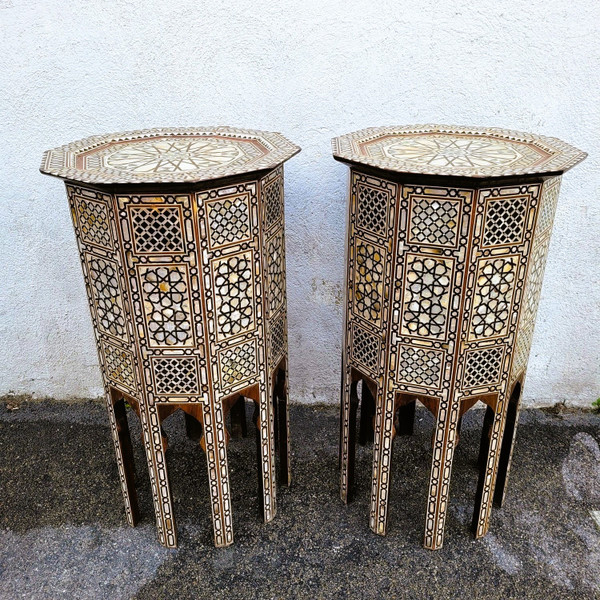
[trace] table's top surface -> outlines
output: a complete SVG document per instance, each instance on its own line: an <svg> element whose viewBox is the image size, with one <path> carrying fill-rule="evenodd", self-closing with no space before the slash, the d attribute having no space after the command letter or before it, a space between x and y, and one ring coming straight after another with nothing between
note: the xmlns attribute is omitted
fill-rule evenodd
<svg viewBox="0 0 600 600"><path fill-rule="evenodd" d="M497 128L482 128L436 125L409 126L369 128L332 139L333 154L336 158L353 163L363 164L394 172L481 178L564 172L583 160L588 155L559 139Z"/></svg>
<svg viewBox="0 0 600 600"><path fill-rule="evenodd" d="M296 154L301 149L278 133L222 127L207 127L203 128L161 128L89 137L45 152L40 170L44 173L70 180L96 184L120 184L196 182L222 178L276 167Z"/></svg>

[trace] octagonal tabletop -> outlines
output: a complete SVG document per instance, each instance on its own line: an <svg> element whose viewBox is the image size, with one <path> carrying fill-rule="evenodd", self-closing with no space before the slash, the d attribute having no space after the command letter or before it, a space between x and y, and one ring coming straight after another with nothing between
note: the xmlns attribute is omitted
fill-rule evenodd
<svg viewBox="0 0 600 600"><path fill-rule="evenodd" d="M113 184L199 182L274 168L299 152L300 148L278 133L222 127L201 128L160 128L89 137L45 152L40 169L43 173L74 181L96 184Z"/></svg>
<svg viewBox="0 0 600 600"><path fill-rule="evenodd" d="M400 173L410 173L445 176L459 176L473 178L501 177L534 174L562 173L583 160L588 155L559 139L497 128L481 128L434 125L369 128L332 139L333 154L336 159L346 162L362 164Z"/></svg>

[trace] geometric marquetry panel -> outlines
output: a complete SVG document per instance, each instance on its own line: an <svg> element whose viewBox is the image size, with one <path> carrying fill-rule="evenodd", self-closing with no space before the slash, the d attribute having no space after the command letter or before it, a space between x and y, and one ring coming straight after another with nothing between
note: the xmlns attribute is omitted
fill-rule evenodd
<svg viewBox="0 0 600 600"><path fill-rule="evenodd" d="M285 277L284 254L285 250L284 243L283 231L280 229L278 233L268 240L266 247L266 252L268 264L268 268L267 273L268 277L267 292L269 312L274 313L285 299Z"/></svg>
<svg viewBox="0 0 600 600"><path fill-rule="evenodd" d="M283 192L283 179L281 176L277 176L269 182L263 187L263 191L265 206L265 228L268 230L274 225L281 222L284 213Z"/></svg>
<svg viewBox="0 0 600 600"><path fill-rule="evenodd" d="M471 351L466 354L463 383L463 388L469 388L486 385L493 385L499 382L501 366L504 351L502 347L494 347Z"/></svg>
<svg viewBox="0 0 600 600"><path fill-rule="evenodd" d="M503 256L503 257L484 259L480 260L478 266L469 339L480 339L504 335L507 330L511 313L512 299L518 264L518 256Z"/></svg>
<svg viewBox="0 0 600 600"><path fill-rule="evenodd" d="M211 247L216 248L226 244L238 242L249 239L250 235L249 198L248 194L245 194L211 201L206 203L209 227L209 231Z"/></svg>
<svg viewBox="0 0 600 600"><path fill-rule="evenodd" d="M219 339L230 337L254 329L254 319L253 262L253 255L251 251L242 253L216 260L212 263L214 283L215 302L217 317L217 330Z"/></svg>
<svg viewBox="0 0 600 600"><path fill-rule="evenodd" d="M352 324L352 358L358 363L364 366L371 372L377 372L379 367L381 343L381 336L373 333L365 329L356 323Z"/></svg>
<svg viewBox="0 0 600 600"><path fill-rule="evenodd" d="M354 277L354 312L365 319L379 325L381 320L383 304L383 283L385 260L385 250L372 244L357 240L356 245L356 263Z"/></svg>
<svg viewBox="0 0 600 600"><path fill-rule="evenodd" d="M148 342L151 347L172 346L189 346L193 344L192 322L191 318L187 267L183 265L158 265L154 266L139 266L138 270L141 286L148 336Z"/></svg>
<svg viewBox="0 0 600 600"><path fill-rule="evenodd" d="M100 331L127 341L126 323L122 297L118 279L118 268L116 262L86 253L86 262L87 262L98 323L97 325Z"/></svg>
<svg viewBox="0 0 600 600"><path fill-rule="evenodd" d="M405 345L400 345L398 348L399 355L398 360L399 361L397 378L398 382L429 388L438 389L440 385L444 353L440 351Z"/></svg>
<svg viewBox="0 0 600 600"><path fill-rule="evenodd" d="M107 342L103 342L102 347L105 359L106 376L115 384L119 387L123 387L130 392L135 392L136 388L135 379L135 370L132 353Z"/></svg>
<svg viewBox="0 0 600 600"><path fill-rule="evenodd" d="M152 359L153 371L157 395L194 395L200 393L197 371L198 371L196 359L193 357L155 357Z"/></svg>
<svg viewBox="0 0 600 600"><path fill-rule="evenodd" d="M389 190L372 186L362 182L359 182L356 187L357 201L357 210L356 221L357 227L367 230L375 234L380 236L385 234L387 227L387 217L390 195Z"/></svg>
<svg viewBox="0 0 600 600"><path fill-rule="evenodd" d="M530 323L534 322L538 306L542 286L546 260L547 250L546 244L538 244L534 249L532 255L528 274L527 287L524 300L521 305L522 316L523 322Z"/></svg>
<svg viewBox="0 0 600 600"><path fill-rule="evenodd" d="M442 246L455 246L458 233L460 208L460 200L444 198L437 198L430 196L412 196L411 216L409 228L409 241L413 243L421 243Z"/></svg>
<svg viewBox="0 0 600 600"><path fill-rule="evenodd" d="M450 289L453 266L453 261L449 259L430 257L409 253L406 257L405 292L404 296L402 322L402 334L407 335L439 339L445 338L448 309L450 298Z"/></svg>
<svg viewBox="0 0 600 600"><path fill-rule="evenodd" d="M227 348L219 353L219 362L221 378L221 383L223 388L227 388L251 378L257 374L257 367L256 344L253 339L252 341L235 346Z"/></svg>
<svg viewBox="0 0 600 600"><path fill-rule="evenodd" d="M278 315L272 318L270 322L270 331L269 335L270 343L270 358L272 366L276 365L285 352L286 331L285 324L285 311L281 311Z"/></svg>
<svg viewBox="0 0 600 600"><path fill-rule="evenodd" d="M79 196L75 196L76 216L76 221L79 228L81 239L84 243L99 246L110 250L113 246L110 229L108 208L105 202L100 202Z"/></svg>
<svg viewBox="0 0 600 600"><path fill-rule="evenodd" d="M158 205L137 205L128 207L132 228L135 252L139 254L150 253L178 253L184 250L184 245L182 231L182 218L180 206Z"/></svg>
<svg viewBox="0 0 600 600"><path fill-rule="evenodd" d="M511 379L518 377L527 366L533 334L533 326L520 326L512 360L511 371Z"/></svg>
<svg viewBox="0 0 600 600"><path fill-rule="evenodd" d="M511 382L516 380L526 368L534 330L536 316L541 294L543 278L550 239L550 234L556 208L560 186L560 177L555 177L544 182L536 224L536 232L528 268L527 280L522 301L516 344L511 367Z"/></svg>
<svg viewBox="0 0 600 600"><path fill-rule="evenodd" d="M544 185L544 191L542 195L536 231L540 235L548 231L552 226L556 209L560 187L560 178L557 178Z"/></svg>
<svg viewBox="0 0 600 600"><path fill-rule="evenodd" d="M487 200L485 223L483 237L483 246L495 246L509 244L517 244L521 242L524 234L528 197L523 197L509 198L496 198Z"/></svg>

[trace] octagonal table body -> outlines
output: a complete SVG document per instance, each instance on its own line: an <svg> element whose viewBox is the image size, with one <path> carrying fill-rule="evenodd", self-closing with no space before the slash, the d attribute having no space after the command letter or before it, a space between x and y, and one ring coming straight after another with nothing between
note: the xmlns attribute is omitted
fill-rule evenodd
<svg viewBox="0 0 600 600"><path fill-rule="evenodd" d="M436 416L431 472L426 510L424 546L433 550L442 546L452 463L463 413L479 401L487 405L479 457L480 471L472 527L476 538L487 533L493 500L501 506L507 480L522 391L562 173L585 158L585 154L559 140L505 130L426 125L411 127L372 128L333 139L333 157L351 166L347 237L347 293L342 382L340 454L342 499L348 502L353 490L358 384L362 380L360 441L374 440L370 527L376 534L386 534L393 439L397 434L411 434L416 399L421 402Z"/></svg>
<svg viewBox="0 0 600 600"><path fill-rule="evenodd" d="M286 316L283 163L300 150L279 134L221 127L194 129L159 129L93 137L45 152L41 172L65 179L94 328L127 517L133 526L139 517L131 450L124 400L128 402L140 416L160 543L175 548L177 540L165 455L167 441L160 422L178 408L184 410L190 430L200 430L207 459L215 544L222 547L234 541L226 450L225 414L236 405L239 418L245 419L244 396L257 403L259 498L266 523L276 514L275 461L275 429L280 453L280 476L289 485L287 397L287 320Z"/></svg>

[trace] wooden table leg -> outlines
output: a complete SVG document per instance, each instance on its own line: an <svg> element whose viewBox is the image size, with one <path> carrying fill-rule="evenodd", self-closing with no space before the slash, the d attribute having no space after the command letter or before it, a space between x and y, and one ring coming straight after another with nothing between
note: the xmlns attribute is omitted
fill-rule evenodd
<svg viewBox="0 0 600 600"><path fill-rule="evenodd" d="M502 447L499 461L496 485L494 495L494 504L500 508L505 500L506 489L510 468L515 440L522 395L522 382L518 381L515 385L511 394L507 411L506 421L502 443Z"/></svg>
<svg viewBox="0 0 600 600"><path fill-rule="evenodd" d="M109 388L107 392L107 406L117 461L119 475L125 504L127 520L130 525L135 526L139 520L139 506L135 482L135 471L132 445L123 395L114 388Z"/></svg>
<svg viewBox="0 0 600 600"><path fill-rule="evenodd" d="M204 411L203 421L204 433L213 522L215 546L220 547L227 546L233 543L233 530L229 478L227 460L225 425L223 408L221 402L214 401L203 405Z"/></svg>
<svg viewBox="0 0 600 600"><path fill-rule="evenodd" d="M373 473L370 518L370 528L379 535L385 535L387 527L388 505L391 482L392 451L393 447L395 398L396 394L386 380L383 385L378 386L376 406L375 429L373 452Z"/></svg>
<svg viewBox="0 0 600 600"><path fill-rule="evenodd" d="M441 548L443 544L445 520L449 495L450 478L453 458L457 435L457 427L460 409L460 401L457 394L452 390L444 393L439 402L436 425L434 436L434 444L426 518L424 547L432 550Z"/></svg>

